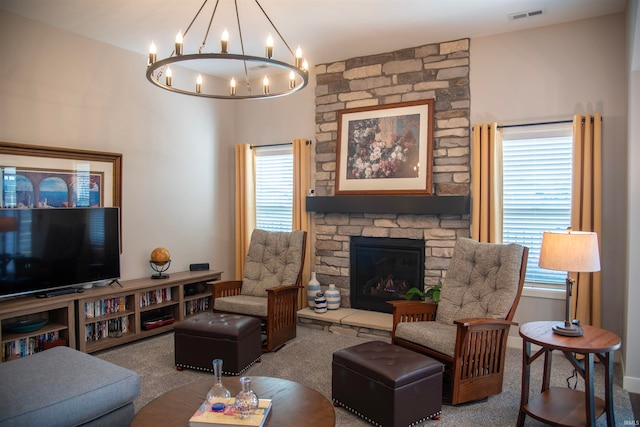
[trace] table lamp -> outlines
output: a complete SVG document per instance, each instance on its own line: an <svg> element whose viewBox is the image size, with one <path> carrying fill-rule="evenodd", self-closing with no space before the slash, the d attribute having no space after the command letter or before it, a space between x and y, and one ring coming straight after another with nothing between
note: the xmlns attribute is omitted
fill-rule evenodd
<svg viewBox="0 0 640 427"><path fill-rule="evenodd" d="M542 268L553 270L567 271L565 321L553 326L553 332L559 335L574 337L582 336L583 332L579 325L570 322L570 302L573 286L576 282L570 275L571 273L588 272L595 272L600 270L599 250L597 234L593 232L569 231L549 231L543 233L540 256L538 265Z"/></svg>

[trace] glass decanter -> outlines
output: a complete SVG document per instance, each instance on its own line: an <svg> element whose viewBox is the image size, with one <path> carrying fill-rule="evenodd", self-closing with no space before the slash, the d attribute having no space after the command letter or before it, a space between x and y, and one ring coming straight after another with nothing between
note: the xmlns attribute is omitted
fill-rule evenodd
<svg viewBox="0 0 640 427"><path fill-rule="evenodd" d="M216 380L215 384L211 387L207 394L206 398L211 407L210 409L217 412L222 411L227 407L231 395L228 389L222 384L222 371L223 359L215 359L212 361L214 373Z"/></svg>
<svg viewBox="0 0 640 427"><path fill-rule="evenodd" d="M258 407L259 402L257 394L251 390L251 377L241 377L240 379L242 390L237 394L235 403L238 416L243 419L251 416Z"/></svg>

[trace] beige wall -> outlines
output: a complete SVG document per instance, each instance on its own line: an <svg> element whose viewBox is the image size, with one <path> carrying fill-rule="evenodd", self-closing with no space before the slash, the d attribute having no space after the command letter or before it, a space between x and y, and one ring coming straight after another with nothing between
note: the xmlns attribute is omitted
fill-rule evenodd
<svg viewBox="0 0 640 427"><path fill-rule="evenodd" d="M123 280L152 274L148 261L153 248L163 246L170 250L172 261L170 271L186 270L191 262L207 262L228 274L233 271L233 230L228 225L232 223L233 195L231 182L217 177L233 175L234 111L218 102L182 96L154 88L145 78L146 57L57 30L0 11L0 38L12 41L4 47L0 70L0 141L123 153L123 159L123 250L121 262Z"/></svg>
<svg viewBox="0 0 640 427"><path fill-rule="evenodd" d="M471 46L471 122L499 121L504 124L511 124L572 119L573 114L601 112L604 118L603 127L603 230L601 238L602 251L603 305L603 327L621 335L623 328L622 308L624 304L626 257L626 166L626 92L624 16L620 14L600 18L482 38L473 39ZM565 316L562 301L525 297L519 306L515 320L522 322L541 319L541 312L561 319Z"/></svg>

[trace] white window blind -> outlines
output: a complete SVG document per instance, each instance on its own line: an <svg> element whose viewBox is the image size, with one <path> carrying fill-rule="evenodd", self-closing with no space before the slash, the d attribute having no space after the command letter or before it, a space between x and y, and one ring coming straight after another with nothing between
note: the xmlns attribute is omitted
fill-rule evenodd
<svg viewBox="0 0 640 427"><path fill-rule="evenodd" d="M256 147L255 159L256 177L256 222L257 228L272 231L292 231L293 181L293 153L291 144L286 146L262 147Z"/></svg>
<svg viewBox="0 0 640 427"><path fill-rule="evenodd" d="M535 132L523 130L509 132L505 129L503 135L503 243L518 243L529 247L529 255L525 281L530 285L543 284L565 284L566 272L553 271L538 267L542 235L544 231L557 230L565 230L571 224L572 152L571 124L559 129Z"/></svg>

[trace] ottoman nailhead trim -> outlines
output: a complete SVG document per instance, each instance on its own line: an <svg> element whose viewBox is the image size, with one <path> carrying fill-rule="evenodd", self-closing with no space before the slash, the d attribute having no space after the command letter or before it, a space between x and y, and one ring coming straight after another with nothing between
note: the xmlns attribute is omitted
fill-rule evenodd
<svg viewBox="0 0 640 427"><path fill-rule="evenodd" d="M361 418L374 425L378 427L383 427L382 425L366 416L354 409L334 398L332 400L339 405L344 408L355 414ZM441 410L435 413L421 419L410 424L408 427L414 426L419 424L427 420L434 419L441 415Z"/></svg>
<svg viewBox="0 0 640 427"><path fill-rule="evenodd" d="M244 373L248 369L258 362L262 356L258 357L248 365L239 372L231 372L223 370L223 374L234 376L238 376ZM193 366L185 364L176 364L176 367L186 368L194 370L209 372L213 372L213 368L206 368Z"/></svg>

